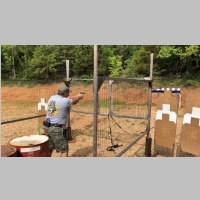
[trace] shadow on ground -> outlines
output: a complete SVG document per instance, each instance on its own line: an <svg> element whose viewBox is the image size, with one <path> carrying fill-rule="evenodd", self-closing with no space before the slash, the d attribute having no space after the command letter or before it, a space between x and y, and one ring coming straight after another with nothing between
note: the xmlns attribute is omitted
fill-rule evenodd
<svg viewBox="0 0 200 200"><path fill-rule="evenodd" d="M157 145L157 152L156 157L178 157L177 154L177 153L175 150L173 155L172 149L164 147ZM179 156L180 157L198 157L194 155L186 152L181 152Z"/></svg>
<svg viewBox="0 0 200 200"><path fill-rule="evenodd" d="M89 147L87 147L76 150L70 157L91 157L91 155L93 151L93 147L91 146Z"/></svg>

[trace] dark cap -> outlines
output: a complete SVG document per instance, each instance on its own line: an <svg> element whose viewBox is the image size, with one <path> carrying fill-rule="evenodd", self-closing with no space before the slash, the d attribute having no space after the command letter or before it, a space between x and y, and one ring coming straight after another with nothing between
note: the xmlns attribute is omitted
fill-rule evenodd
<svg viewBox="0 0 200 200"><path fill-rule="evenodd" d="M58 94L64 94L66 92L71 92L67 86L60 86L58 90Z"/></svg>

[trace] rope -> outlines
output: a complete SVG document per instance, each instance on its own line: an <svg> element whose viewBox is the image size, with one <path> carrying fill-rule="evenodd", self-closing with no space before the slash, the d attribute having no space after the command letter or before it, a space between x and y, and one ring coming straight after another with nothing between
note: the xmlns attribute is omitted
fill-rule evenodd
<svg viewBox="0 0 200 200"><path fill-rule="evenodd" d="M114 120L110 115L111 114L108 114L109 128L109 132L111 137L110 140L111 138L111 143L112 145L106 148L108 149L105 150L110 151L115 151L114 148L117 148L123 146L123 145L114 144L113 141L112 136L112 132L110 122L110 117ZM123 130L116 122L115 123Z"/></svg>
<svg viewBox="0 0 200 200"><path fill-rule="evenodd" d="M114 148L117 148L123 146L123 145L114 144L113 141L112 135L112 131L110 123L110 118L112 118L112 119L119 128L126 133L130 134L129 135L131 134L122 129L122 127L114 120L112 116L111 117L109 113L108 115L109 127L109 131L111 138L110 137L111 142L111 146L107 147L107 149L105 150L110 151L115 151ZM155 126L151 128L150 129L149 131L155 127ZM140 134L144 133L145 132L141 132Z"/></svg>

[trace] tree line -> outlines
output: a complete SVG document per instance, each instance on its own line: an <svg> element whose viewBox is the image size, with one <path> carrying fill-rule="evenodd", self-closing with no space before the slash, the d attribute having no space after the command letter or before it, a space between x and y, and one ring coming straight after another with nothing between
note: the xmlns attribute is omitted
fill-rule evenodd
<svg viewBox="0 0 200 200"><path fill-rule="evenodd" d="M144 77L149 76L150 54L154 53L154 60L153 77L158 79L169 78L186 84L187 85L194 85L200 83L200 45L98 45L98 74L113 77L124 77L128 78L135 77ZM12 79L35 80L55 80L63 78L66 74L66 60L69 60L70 64L70 77L87 78L93 78L93 62L94 57L93 52L93 45L1 45L1 79Z"/></svg>

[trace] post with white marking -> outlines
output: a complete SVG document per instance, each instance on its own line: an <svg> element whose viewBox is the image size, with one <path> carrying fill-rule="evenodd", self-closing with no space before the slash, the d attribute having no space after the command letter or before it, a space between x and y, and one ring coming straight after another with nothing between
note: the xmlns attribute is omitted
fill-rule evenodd
<svg viewBox="0 0 200 200"><path fill-rule="evenodd" d="M70 108L68 109L67 122L66 126L67 130L67 137L66 135L68 142L72 141L71 131L70 120ZM66 78L68 82L69 80L69 60L66 60Z"/></svg>
<svg viewBox="0 0 200 200"><path fill-rule="evenodd" d="M148 128L147 126L148 130L146 139L145 152L145 156L147 157L151 157L151 153L152 139L150 136L150 130L151 116L151 112L152 96L152 82L153 66L153 52L150 56L150 75L149 90L149 99L148 103L149 101L148 110L149 115L148 118Z"/></svg>
<svg viewBox="0 0 200 200"><path fill-rule="evenodd" d="M93 86L93 90L94 104L93 121L93 157L97 157L97 118L98 110L97 112L98 106L98 45L94 45L94 71Z"/></svg>
<svg viewBox="0 0 200 200"><path fill-rule="evenodd" d="M66 60L66 73L67 81L69 81L69 60Z"/></svg>

